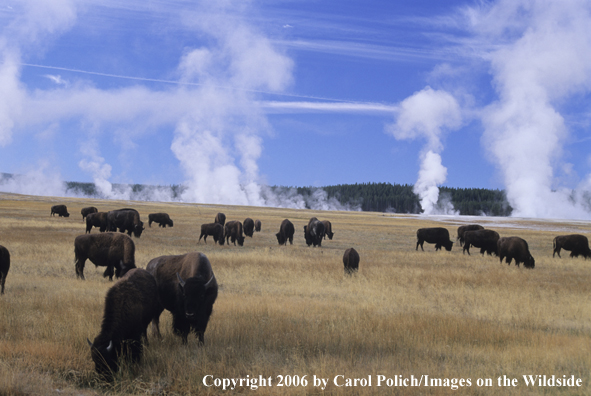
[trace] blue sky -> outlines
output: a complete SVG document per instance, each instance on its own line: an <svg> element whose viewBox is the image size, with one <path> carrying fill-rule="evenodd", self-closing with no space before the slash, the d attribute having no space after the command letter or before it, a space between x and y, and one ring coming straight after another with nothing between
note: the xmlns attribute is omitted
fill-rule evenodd
<svg viewBox="0 0 591 396"><path fill-rule="evenodd" d="M59 180L95 182L105 196L114 195L110 183L183 184L189 186L185 201L246 204L271 204L260 192L264 185L309 186L372 182L414 184L426 212L433 212L439 186L506 189L509 201L519 215L537 217L588 217L588 193L591 189L591 111L590 106L591 72L591 5L584 0L440 1L252 1L22 0L5 2L0 9L1 36L0 41L0 172L29 175L27 186L3 185L2 191L52 194Z"/></svg>

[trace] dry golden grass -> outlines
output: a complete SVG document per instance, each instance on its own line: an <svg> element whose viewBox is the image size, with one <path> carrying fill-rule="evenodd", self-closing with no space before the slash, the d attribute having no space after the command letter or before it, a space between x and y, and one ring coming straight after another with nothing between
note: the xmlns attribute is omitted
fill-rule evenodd
<svg viewBox="0 0 591 396"><path fill-rule="evenodd" d="M434 219L373 213L327 212L249 207L42 198L0 193L0 244L9 248L13 262L6 283L6 294L0 298L0 395L59 394L64 395L119 394L281 394L487 394L591 394L591 264L582 259L552 258L552 240L555 235L575 232L590 234L591 224L580 222L556 222L486 219ZM172 228L149 227L136 242L136 264L143 268L154 256L200 251L209 257L221 288L206 335L206 345L199 348L193 336L186 347L172 334L170 313L162 314L163 340L151 339L140 365L125 365L112 385L101 383L95 375L86 338L93 339L99 331L105 293L112 284L101 277L104 270L86 262L86 282L75 279L73 240L85 230L79 210L93 204L102 211L131 206L137 208L145 221L149 213L167 211L176 225ZM528 241L537 266L533 271L499 263L498 258L463 255L457 245L452 252L435 252L433 245L425 244L425 252L415 251L416 228L444 225L455 236L456 227L464 220L477 221L505 236L520 235ZM241 247L197 243L201 224L211 222L218 211L224 212L229 220L260 219L264 228ZM471 387L377 387L377 376L471 379ZM251 390L247 386L225 391L215 387L205 388L202 382L205 375L221 378L272 377L274 386ZM310 248L304 244L303 227L311 216L332 221L335 240L326 240L321 248ZM581 377L583 386L571 388L526 388L522 375ZM359 273L351 277L343 275L342 255L347 247L356 247L361 257ZM278 246L275 235L283 218L289 218L296 227L294 246ZM372 377L372 387L337 387L332 382L336 375L354 378ZM277 375L307 376L308 386L277 387ZM49 217L50 206L58 202L68 204L71 218ZM516 387L498 387L497 378L502 375L519 380ZM313 375L330 380L326 390L313 386ZM477 387L477 378L492 379L493 387Z"/></svg>

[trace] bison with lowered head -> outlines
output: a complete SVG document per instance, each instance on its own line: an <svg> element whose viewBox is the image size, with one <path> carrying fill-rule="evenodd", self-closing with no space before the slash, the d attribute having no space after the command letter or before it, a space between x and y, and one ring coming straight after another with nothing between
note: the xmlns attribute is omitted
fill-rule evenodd
<svg viewBox="0 0 591 396"><path fill-rule="evenodd" d="M453 241L450 240L449 236L449 232L447 229L440 227L435 227L433 228L422 228L417 231L417 238L416 251L419 245L424 252L423 245L424 242L435 244L435 251L440 250L443 245L447 251L451 251L453 246Z"/></svg>
<svg viewBox="0 0 591 396"><path fill-rule="evenodd" d="M324 238L325 232L324 224L317 219L316 217L312 217L309 221L308 225L304 227L304 234L306 243L308 246L313 245L314 247L318 246L321 247L321 243L323 238Z"/></svg>
<svg viewBox="0 0 591 396"><path fill-rule="evenodd" d="M260 232L261 230L261 221L257 219L256 221L255 219L255 232Z"/></svg>
<svg viewBox="0 0 591 396"><path fill-rule="evenodd" d="M535 266L535 261L530 253L528 245L526 241L519 237L503 237L498 240L497 247L497 251L501 263L505 257L506 259L506 263L510 265L513 258L518 268L520 263L523 263L525 268L533 269Z"/></svg>
<svg viewBox="0 0 591 396"><path fill-rule="evenodd" d="M570 257L577 257L581 255L586 259L591 257L591 251L589 247L588 237L578 234L571 234L573 235L556 236L553 242L554 251L553 252L553 258L557 253L560 258L560 252L562 248L571 252Z"/></svg>
<svg viewBox="0 0 591 396"><path fill-rule="evenodd" d="M345 251L343 258L344 268L345 274L351 275L354 272L358 271L359 264L360 258L358 252L354 248L350 248Z"/></svg>
<svg viewBox="0 0 591 396"><path fill-rule="evenodd" d="M222 224L220 225L224 226L226 221L226 217L225 214L220 212L216 214L214 222L217 223Z"/></svg>
<svg viewBox="0 0 591 396"><path fill-rule="evenodd" d="M467 251L470 255L469 247L473 246L481 249L480 252L483 256L485 252L489 255L497 254L497 243L500 237L496 231L485 229L480 230L468 231L463 233L464 244L463 249L463 253Z"/></svg>
<svg viewBox="0 0 591 396"><path fill-rule="evenodd" d="M201 225L201 232L198 243L203 236L205 244L208 235L213 236L214 242L221 244L219 245L224 245L224 226L218 223L209 223Z"/></svg>
<svg viewBox="0 0 591 396"><path fill-rule="evenodd" d="M252 237L254 233L254 226L255 228L254 220L250 218L246 218L243 223L243 229L244 235L249 236L247 237Z"/></svg>
<svg viewBox="0 0 591 396"><path fill-rule="evenodd" d="M139 238L144 228L143 222L140 220L140 216L138 210L126 208L117 210L109 211L107 215L107 227L108 231L117 231L118 228L120 232L127 232L129 236L133 235Z"/></svg>
<svg viewBox="0 0 591 396"><path fill-rule="evenodd" d="M162 306L154 316L152 326L155 334L160 338L159 319L161 312L165 309L171 312L173 317L173 332L182 337L182 341L185 345L189 334L192 330L197 336L200 344L204 344L204 335L218 292L218 285L208 258L203 253L193 252L182 255L172 256L163 256L152 259L148 264L146 268L156 279L158 286L158 295Z"/></svg>
<svg viewBox="0 0 591 396"><path fill-rule="evenodd" d="M287 241L289 240L291 246L293 243L293 237L295 230L293 223L287 219L284 219L281 224L279 232L276 235L279 245L286 245Z"/></svg>
<svg viewBox="0 0 591 396"><path fill-rule="evenodd" d="M331 241L333 238L334 233L332 231L332 226L330 221L326 220L322 221L323 225L324 223L325 232L325 236L327 236Z"/></svg>
<svg viewBox="0 0 591 396"><path fill-rule="evenodd" d="M103 276L112 281L113 275L113 270L115 270L115 277L121 277L131 269L136 268L135 263L135 245L131 238L124 234L110 233L92 234L86 234L76 237L74 243L76 276L84 280L85 278L83 273L86 260L88 259L96 266L107 266Z"/></svg>
<svg viewBox="0 0 591 396"><path fill-rule="evenodd" d="M81 209L82 220L84 221L87 216L92 213L97 213L98 211L98 209L96 207L92 206L90 207L86 207Z"/></svg>
<svg viewBox="0 0 591 396"><path fill-rule="evenodd" d="M106 295L104 313L100 332L91 344L88 339L91 349L91 356L98 374L105 380L109 382L113 380L113 374L118 371L118 362L120 357L130 352L132 361L138 362L143 352L142 337L147 341L147 327L154 316L160 309L160 304L158 298L158 287L155 279L149 272L143 269L136 268L129 271L125 276L109 289Z"/></svg>
<svg viewBox="0 0 591 396"><path fill-rule="evenodd" d="M168 226L173 227L173 219L172 221L167 213L153 213L148 215L149 221L149 227L151 227L151 223L154 222L159 224L159 227L163 227L164 229L168 224Z"/></svg>
<svg viewBox="0 0 591 396"><path fill-rule="evenodd" d="M70 214L68 213L66 205L61 204L59 205L54 205L51 207L51 211L50 216L54 216L56 213L60 217L69 217Z"/></svg>
<svg viewBox="0 0 591 396"><path fill-rule="evenodd" d="M458 227L457 232L457 239L459 242L460 246L463 246L464 242L464 233L468 231L482 230L484 227L480 225L476 224L471 224L469 225L465 225Z"/></svg>
<svg viewBox="0 0 591 396"><path fill-rule="evenodd" d="M107 228L107 212L98 212L96 213L91 213L86 216L86 233L90 233L93 227L99 228L99 232L105 232Z"/></svg>
<svg viewBox="0 0 591 396"><path fill-rule="evenodd" d="M226 242L229 246L230 241L236 245L236 240L239 246L243 246L244 241L243 230L243 226L241 222L237 221L230 221L225 224L224 234L226 238Z"/></svg>
<svg viewBox="0 0 591 396"><path fill-rule="evenodd" d="M0 294L4 294L6 277L10 268L10 254L7 248L0 245L0 283L1 289Z"/></svg>

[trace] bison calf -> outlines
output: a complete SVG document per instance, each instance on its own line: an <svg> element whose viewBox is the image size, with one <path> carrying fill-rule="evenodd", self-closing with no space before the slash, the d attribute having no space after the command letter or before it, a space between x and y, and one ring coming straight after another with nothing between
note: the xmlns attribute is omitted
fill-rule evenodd
<svg viewBox="0 0 591 396"><path fill-rule="evenodd" d="M588 237L578 234L571 234L573 235L556 236L553 242L554 251L553 252L553 258L557 253L560 258L560 252L562 248L571 252L570 257L572 258L581 255L586 259L591 257L591 251L589 247Z"/></svg>
<svg viewBox="0 0 591 396"><path fill-rule="evenodd" d="M74 244L76 274L78 278L85 279L83 273L86 260L88 259L96 266L107 266L103 276L112 280L114 268L116 277L121 277L128 271L135 267L135 247L134 243L130 237L124 234L110 233L92 234L86 234L76 237Z"/></svg>
<svg viewBox="0 0 591 396"><path fill-rule="evenodd" d="M344 268L345 274L349 275L358 270L360 258L358 252L354 248L350 248L345 251L343 258Z"/></svg>
<svg viewBox="0 0 591 396"><path fill-rule="evenodd" d="M440 227L435 227L433 228L422 228L417 231L417 238L416 251L419 245L424 252L423 245L424 242L435 244L435 251L440 250L443 245L447 251L451 251L453 246L453 241L450 240L449 236L449 232L447 229Z"/></svg>
<svg viewBox="0 0 591 396"><path fill-rule="evenodd" d="M7 248L0 245L0 283L1 289L0 294L4 294L6 277L10 268L10 254Z"/></svg>
<svg viewBox="0 0 591 396"><path fill-rule="evenodd" d="M506 259L506 263L510 265L513 258L515 262L518 267L522 262L526 268L533 269L535 266L535 261L531 254L530 254L528 245L526 241L519 237L503 237L498 240L497 246L497 250L501 263L505 257Z"/></svg>

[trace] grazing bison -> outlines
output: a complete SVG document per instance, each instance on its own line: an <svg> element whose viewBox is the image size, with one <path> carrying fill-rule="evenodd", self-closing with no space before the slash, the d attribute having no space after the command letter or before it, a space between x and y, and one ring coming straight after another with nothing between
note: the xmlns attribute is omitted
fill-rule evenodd
<svg viewBox="0 0 591 396"><path fill-rule="evenodd" d="M287 241L289 240L291 246L293 243L293 237L295 230L293 223L289 219L284 219L281 224L279 232L276 235L279 245L286 245Z"/></svg>
<svg viewBox="0 0 591 396"><path fill-rule="evenodd" d="M435 251L440 250L443 245L447 251L451 251L453 246L453 241L450 240L449 236L449 232L447 229L440 227L435 227L433 228L422 228L417 231L417 238L416 251L419 245L424 252L423 245L424 242L435 244Z"/></svg>
<svg viewBox="0 0 591 396"><path fill-rule="evenodd" d="M99 228L99 232L105 232L107 228L107 212L98 212L96 213L91 213L86 216L86 233L90 233L93 227Z"/></svg>
<svg viewBox="0 0 591 396"><path fill-rule="evenodd" d="M74 244L76 274L78 278L85 279L83 273L86 260L88 259L96 266L107 266L103 276L112 280L113 272L115 268L115 277L121 277L132 268L136 268L135 263L135 246L133 240L124 234L110 233L92 234L86 234L76 237Z"/></svg>
<svg viewBox="0 0 591 396"><path fill-rule="evenodd" d="M221 244L219 245L224 245L224 226L218 223L208 223L201 226L201 234L199 238L199 242L203 236L205 244L208 235L213 236L214 242Z"/></svg>
<svg viewBox="0 0 591 396"><path fill-rule="evenodd" d="M321 247L321 243L323 238L324 238L325 232L324 224L317 219L316 217L312 217L309 221L308 225L304 227L304 234L306 243L308 246L313 245L314 247L318 246Z"/></svg>
<svg viewBox="0 0 591 396"><path fill-rule="evenodd" d="M237 240L239 246L243 246L244 241L243 230L243 226L241 222L237 221L230 221L225 224L224 235L225 233L226 242L229 246L230 241L236 245Z"/></svg>
<svg viewBox="0 0 591 396"><path fill-rule="evenodd" d="M256 221L255 219L255 232L260 232L261 230L261 221L257 219Z"/></svg>
<svg viewBox="0 0 591 396"><path fill-rule="evenodd" d="M252 237L254 232L254 226L255 228L254 220L250 218L246 218L243 223L243 229L244 235L249 236L247 237Z"/></svg>
<svg viewBox="0 0 591 396"><path fill-rule="evenodd" d="M92 213L97 213L98 211L98 209L96 207L92 206L90 207L86 207L81 209L82 220L84 221L87 216Z"/></svg>
<svg viewBox="0 0 591 396"><path fill-rule="evenodd" d="M56 213L60 217L69 217L70 214L68 213L66 205L61 204L59 205L54 205L51 207L51 211L50 216L54 216Z"/></svg>
<svg viewBox="0 0 591 396"><path fill-rule="evenodd" d="M589 247L588 237L578 234L571 234L573 235L556 236L553 242L554 251L553 252L553 258L557 253L560 258L560 252L562 248L571 252L570 257L577 257L581 255L586 259L591 257L591 251Z"/></svg>
<svg viewBox="0 0 591 396"><path fill-rule="evenodd" d="M480 252L483 256L485 252L489 255L497 254L497 243L500 237L496 231L485 229L480 230L468 231L463 233L464 244L463 249L463 253L467 251L470 255L469 247L473 246L481 249Z"/></svg>
<svg viewBox="0 0 591 396"><path fill-rule="evenodd" d="M1 289L0 294L4 294L6 277L10 268L10 254L7 248L0 245L0 285Z"/></svg>
<svg viewBox="0 0 591 396"><path fill-rule="evenodd" d="M332 240L333 238L334 233L332 231L332 226L330 221L326 220L325 220L321 222L324 224L325 232L325 236L328 236L329 240Z"/></svg>
<svg viewBox="0 0 591 396"><path fill-rule="evenodd" d="M343 258L344 268L345 274L349 275L358 270L360 258L358 252L354 248L350 248L345 251Z"/></svg>
<svg viewBox="0 0 591 396"><path fill-rule="evenodd" d="M524 267L532 269L535 267L535 260L531 255L526 241L519 237L503 237L498 240L497 246L497 250L501 263L505 257L506 259L506 263L510 265L513 258L518 268L520 263L524 263Z"/></svg>
<svg viewBox="0 0 591 396"><path fill-rule="evenodd" d="M204 344L204 335L218 292L218 285L208 258L203 253L193 252L182 255L172 256L163 256L152 259L148 264L146 268L156 279L158 286L158 295L162 305L159 310L154 316L152 324L153 332L160 338L159 321L160 315L164 309L171 311L173 318L173 332L182 337L182 342L186 345L188 334L192 331L196 333L200 344Z"/></svg>
<svg viewBox="0 0 591 396"><path fill-rule="evenodd" d="M163 227L164 229L168 224L168 226L173 227L173 219L172 221L167 213L153 213L148 215L149 221L149 227L151 227L151 223L154 222L159 224L159 227Z"/></svg>
<svg viewBox="0 0 591 396"><path fill-rule="evenodd" d="M118 228L120 232L127 232L130 237L132 234L139 239L144 229L143 223L140 219L139 212L134 209L125 208L117 210L109 211L107 215L107 227L108 231L117 231Z"/></svg>
<svg viewBox="0 0 591 396"><path fill-rule="evenodd" d="M220 225L224 226L226 221L226 217L225 214L220 212L216 214L214 222L217 223L222 224Z"/></svg>
<svg viewBox="0 0 591 396"><path fill-rule="evenodd" d="M103 319L100 332L91 344L88 339L91 349L91 356L98 374L105 380L109 382L113 380L113 374L118 371L118 359L130 353L132 361L137 362L141 357L143 351L142 338L147 342L147 328L150 322L160 309L160 304L158 298L158 286L154 277L144 269L137 268L129 271L125 276L109 289L106 295Z"/></svg>
<svg viewBox="0 0 591 396"><path fill-rule="evenodd" d="M464 242L464 233L467 231L471 231L480 230L484 229L484 227L480 225L476 224L472 224L470 225L466 225L458 227L457 232L457 239L459 242L460 246L463 246Z"/></svg>

